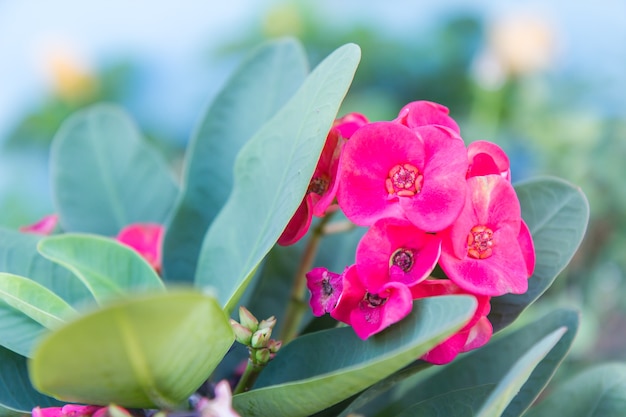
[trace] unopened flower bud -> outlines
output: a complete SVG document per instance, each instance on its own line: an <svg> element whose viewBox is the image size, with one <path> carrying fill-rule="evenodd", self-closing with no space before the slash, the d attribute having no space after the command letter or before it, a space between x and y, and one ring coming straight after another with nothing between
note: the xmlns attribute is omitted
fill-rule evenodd
<svg viewBox="0 0 626 417"><path fill-rule="evenodd" d="M122 407L112 404L107 407L108 411L108 415L111 417L130 417L132 416L130 412L126 409ZM162 412L158 412L153 416L156 417L165 417L166 413ZM160 415L158 414L163 413Z"/></svg>
<svg viewBox="0 0 626 417"><path fill-rule="evenodd" d="M272 329L268 328L258 330L253 334L251 339L250 346L254 348L264 348L267 344L270 339L271 335L271 330Z"/></svg>
<svg viewBox="0 0 626 417"><path fill-rule="evenodd" d="M276 319L274 316L272 316L265 320L263 320L261 321L258 327L259 331L261 329L270 328L268 329L273 329L275 325L277 320Z"/></svg>
<svg viewBox="0 0 626 417"><path fill-rule="evenodd" d="M280 349L282 345L282 341L273 339L270 339L267 344L267 348L269 349L271 353L275 354Z"/></svg>
<svg viewBox="0 0 626 417"><path fill-rule="evenodd" d="M255 360L257 363L265 365L266 364L270 361L271 357L271 354L268 348L263 348L262 349L258 349L254 354L255 356Z"/></svg>
<svg viewBox="0 0 626 417"><path fill-rule="evenodd" d="M230 318L230 323L235 335L236 341L244 345L249 346L251 341L252 335L252 331L234 320Z"/></svg>
<svg viewBox="0 0 626 417"><path fill-rule="evenodd" d="M258 328L259 323L257 318L248 310L244 307L242 305L239 309L239 316L241 325L249 329L254 333Z"/></svg>

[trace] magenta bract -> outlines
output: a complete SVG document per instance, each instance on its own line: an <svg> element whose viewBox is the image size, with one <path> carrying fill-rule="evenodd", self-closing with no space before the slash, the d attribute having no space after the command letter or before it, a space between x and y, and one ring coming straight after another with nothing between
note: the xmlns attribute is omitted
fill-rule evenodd
<svg viewBox="0 0 626 417"><path fill-rule="evenodd" d="M436 232L448 227L456 218L464 205L466 189L465 179L468 165L466 150L462 140L452 130L439 126L424 126L411 129L395 122L376 122L360 128L345 146L340 165L341 179L337 193L338 202L347 217L358 225L366 226L374 224L377 220L390 217L407 219L417 227L428 232Z"/></svg>
<svg viewBox="0 0 626 417"><path fill-rule="evenodd" d="M367 231L359 243L356 252L356 264L360 277L368 277L367 287L374 290L390 281L400 282L410 287L426 279L435 267L439 258L441 250L441 241L439 237L433 234L429 234L415 227L408 221L390 218L379 220Z"/></svg>
<svg viewBox="0 0 626 417"><path fill-rule="evenodd" d="M449 116L449 109L441 104L428 101L414 101L404 106L400 111L398 117L394 121L402 124L410 128L414 128L422 126L433 125L437 125L444 126L459 134L460 130L458 125L454 119Z"/></svg>
<svg viewBox="0 0 626 417"><path fill-rule="evenodd" d="M479 140L472 143L468 146L468 153L469 165L467 177L488 175L493 174L501 175L505 179L511 181L510 163L509 159L505 152L497 145L491 142Z"/></svg>
<svg viewBox="0 0 626 417"><path fill-rule="evenodd" d="M330 312L334 309L341 294L343 287L341 274L337 274L327 270L326 268L315 268L306 274L307 283L307 287L311 293L310 304L314 315L318 317Z"/></svg>
<svg viewBox="0 0 626 417"><path fill-rule="evenodd" d="M161 269L162 261L162 245L164 234L164 228L162 225L153 223L138 223L129 225L122 229L117 236L117 241L126 245L137 251L158 273Z"/></svg>
<svg viewBox="0 0 626 417"><path fill-rule="evenodd" d="M409 314L412 308L411 292L407 286L398 282L389 282L378 287L376 291L370 291L358 274L355 264L344 270L343 279L343 291L336 306L331 312L331 316L336 319L352 326L357 336L364 340L397 322Z"/></svg>
<svg viewBox="0 0 626 417"><path fill-rule="evenodd" d="M520 294L526 292L528 285L528 280L534 264L534 252L530 253L532 246L531 234L523 230L519 201L511 184L500 175L474 176L467 180L469 190L465 207L454 224L442 234L442 253L440 259L440 265L449 278L458 285L468 291L477 294L496 296L508 293Z"/></svg>
<svg viewBox="0 0 626 417"><path fill-rule="evenodd" d="M52 215L47 215L37 222L31 225L21 227L18 229L22 232L45 235L49 235L53 232L56 227L58 223L58 214L50 214Z"/></svg>

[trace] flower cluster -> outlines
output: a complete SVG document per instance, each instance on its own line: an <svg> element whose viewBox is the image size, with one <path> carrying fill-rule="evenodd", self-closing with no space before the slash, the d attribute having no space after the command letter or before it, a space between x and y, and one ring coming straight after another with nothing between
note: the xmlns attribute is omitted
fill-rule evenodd
<svg viewBox="0 0 626 417"><path fill-rule="evenodd" d="M448 294L469 294L477 299L477 308L471 320L458 332L426 354L423 359L438 364L448 363L459 353L482 346L491 338L492 328L488 318L491 297L509 293L520 294L526 292L535 257L532 239L528 228L522 219L519 201L510 181L509 161L503 150L492 142L478 141L466 147L457 124L448 114L448 109L436 103L418 101L406 105L395 120L369 123L362 116L357 129L351 131L340 147L336 146L335 127L328 136L327 148L333 148L331 165L327 162L331 151L325 148L318 166L338 166L329 170L323 169L325 184L332 184L323 196L327 208L336 196L336 202L347 218L356 225L369 227L356 248L355 262L339 274L318 267L306 274L313 313L318 316L328 313L334 318L351 326L360 338L365 339L379 332L408 315L415 299ZM430 275L438 264L445 275L437 278ZM295 216L291 223L303 224ZM313 210L315 216L324 213ZM302 237L303 232L291 234Z"/></svg>

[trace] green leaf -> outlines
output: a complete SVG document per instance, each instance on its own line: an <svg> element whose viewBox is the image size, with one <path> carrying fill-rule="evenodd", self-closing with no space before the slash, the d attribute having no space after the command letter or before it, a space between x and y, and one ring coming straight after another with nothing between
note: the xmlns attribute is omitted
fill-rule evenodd
<svg viewBox="0 0 626 417"><path fill-rule="evenodd" d="M513 322L525 308L533 302L550 286L556 277L570 261L580 244L585 233L589 216L589 207L585 196L581 190L562 180L551 178L544 178L521 183L515 187L522 207L522 215L532 234L536 253L536 264L534 273L529 280L528 292L519 295L511 294L492 298L489 319L496 331Z"/></svg>
<svg viewBox="0 0 626 417"><path fill-rule="evenodd" d="M557 409L559 415L574 417L623 417L626 409L626 363L607 363L590 368L575 376L558 388L537 405L531 408L523 417L553 417Z"/></svg>
<svg viewBox="0 0 626 417"><path fill-rule="evenodd" d="M478 417L501 416L512 400L527 381L533 371L559 341L567 330L565 327L561 327L539 341L517 361L513 364L511 368L498 383L494 389L485 400L476 415Z"/></svg>
<svg viewBox="0 0 626 417"><path fill-rule="evenodd" d="M234 188L226 204L212 223L204 239L194 282L200 287L211 286L215 288L220 301L230 312L248 284L253 272L277 240L302 200L322 149L325 139L353 77L360 57L360 50L355 44L347 44L335 51L316 68L289 102L247 142L236 158Z"/></svg>
<svg viewBox="0 0 626 417"><path fill-rule="evenodd" d="M326 408L366 388L412 362L460 328L471 316L476 307L476 299L466 296L444 296L418 300L414 303L413 312L399 323L365 341L359 339L351 328L346 327L317 332L301 336L284 347L261 374L253 390L234 396L233 405L244 417L261 416L306 416Z"/></svg>
<svg viewBox="0 0 626 417"><path fill-rule="evenodd" d="M37 392L32 386L28 374L26 358L0 346L0 407L16 412L23 413L30 413L35 406L46 407L59 406L63 403Z"/></svg>
<svg viewBox="0 0 626 417"><path fill-rule="evenodd" d="M495 384L487 384L458 390L445 393L428 399L418 403L400 412L396 417L412 417L416 416L443 417L453 416L457 417L470 416L474 416L474 409L476 411L494 388Z"/></svg>
<svg viewBox="0 0 626 417"><path fill-rule="evenodd" d="M180 281L193 281L196 265L204 236L210 224L225 203L233 187L233 167L237 153L259 128L283 106L305 79L308 65L301 45L292 39L269 43L259 48L244 60L208 109L199 125L187 150L183 188L173 216L166 229L163 254L163 267L165 279Z"/></svg>
<svg viewBox="0 0 626 417"><path fill-rule="evenodd" d="M345 410L342 416L367 410L368 415L375 416L394 415L423 401L455 391L491 384L502 384L510 370L539 342L548 338L563 328L567 330L554 346L538 364L502 414L503 417L520 416L529 407L546 385L569 350L577 329L579 320L577 312L566 310L558 310L515 331L500 335L484 347L460 356L451 363L441 368L432 368L425 372L414 373L408 368L403 371L406 377L402 382L397 377L392 386L384 381L361 394L367 401L357 401ZM423 366L417 362L416 367Z"/></svg>
<svg viewBox="0 0 626 417"><path fill-rule="evenodd" d="M45 238L39 242L38 248L41 254L52 261L58 263L74 273L86 286L98 303L124 296L132 291L149 290L155 291L164 289L163 282L149 264L134 250L112 239L99 236L82 234L64 234Z"/></svg>
<svg viewBox="0 0 626 417"><path fill-rule="evenodd" d="M22 356L30 356L35 345L48 331L44 326L4 302L0 302L0 345Z"/></svg>
<svg viewBox="0 0 626 417"><path fill-rule="evenodd" d="M85 300L92 299L87 289L78 278L64 268L46 259L37 252L37 245L42 237L37 235L24 233L0 228L0 271L27 277L43 285L72 305L82 304Z"/></svg>
<svg viewBox="0 0 626 417"><path fill-rule="evenodd" d="M164 159L142 139L134 123L124 111L112 105L95 105L72 116L64 122L53 141L51 149L51 172L54 200L63 230L93 233L114 236L125 226L132 223L145 222L164 223L177 196L177 187Z"/></svg>
<svg viewBox="0 0 626 417"><path fill-rule="evenodd" d="M112 402L127 407L151 408L158 407L169 409L180 405L205 381L233 343L234 337L229 321L214 298L195 292L188 291L144 295L124 300L84 316L53 332L39 344L29 365L30 378L37 390L66 401L105 405Z"/></svg>
<svg viewBox="0 0 626 417"><path fill-rule="evenodd" d="M16 275L4 273L0 273L0 300L24 314L49 329L53 329L65 323L67 319L74 317L78 314L74 309L61 298L45 287L29 279Z"/></svg>

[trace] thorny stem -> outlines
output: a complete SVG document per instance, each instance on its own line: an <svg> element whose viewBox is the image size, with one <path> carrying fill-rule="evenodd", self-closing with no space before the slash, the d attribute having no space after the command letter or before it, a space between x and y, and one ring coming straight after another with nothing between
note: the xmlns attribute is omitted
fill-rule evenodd
<svg viewBox="0 0 626 417"><path fill-rule="evenodd" d="M264 368L264 365L258 364L253 362L250 358L247 363L246 368L243 374L237 384L233 392L233 396L234 395L248 391L253 385L262 369Z"/></svg>
<svg viewBox="0 0 626 417"><path fill-rule="evenodd" d="M330 212L325 215L317 225L310 236L296 272L295 279L290 298L286 311L281 329L279 340L285 345L296 337L299 325L306 310L307 305L306 300L306 273L311 270L321 239L326 233L325 227L334 212Z"/></svg>

